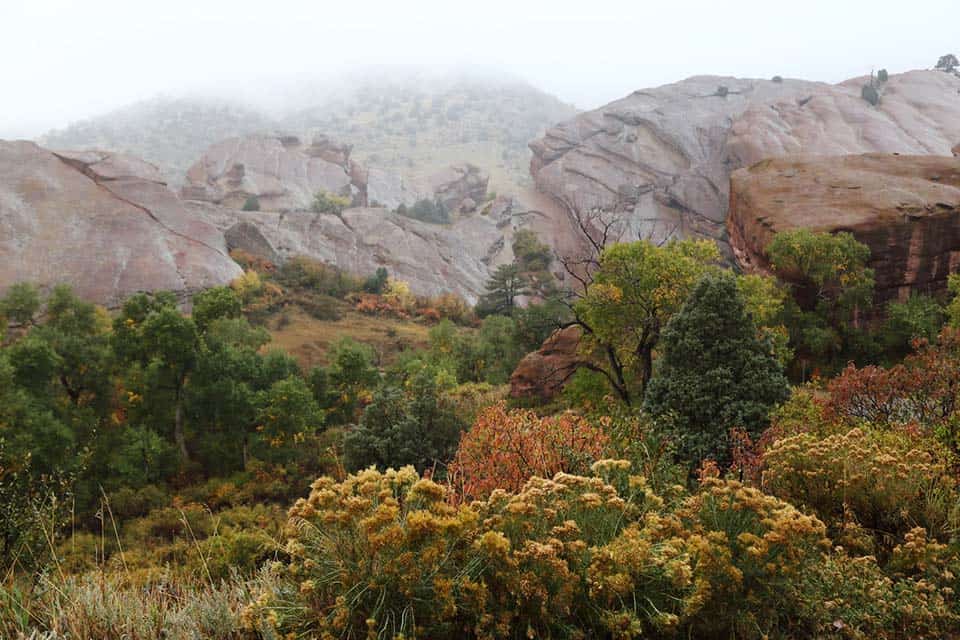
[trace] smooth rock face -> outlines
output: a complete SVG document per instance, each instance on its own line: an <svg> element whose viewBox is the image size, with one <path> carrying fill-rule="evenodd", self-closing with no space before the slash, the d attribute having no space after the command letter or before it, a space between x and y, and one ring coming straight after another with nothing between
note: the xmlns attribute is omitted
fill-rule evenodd
<svg viewBox="0 0 960 640"><path fill-rule="evenodd" d="M595 111L584 113L547 131L544 137L530 144L534 154L530 167L537 189L557 202L561 212L584 212L596 207L619 214L623 227L623 239L647 238L658 241L673 236L715 238L726 252L729 248L725 231L730 172L764 158L802 152L844 154L876 151L919 154L948 155L960 136L960 78L929 70L891 76L881 89L881 104L875 108L859 97L864 78L836 85L786 79L781 82L702 76L658 88L638 91Z"/></svg>
<svg viewBox="0 0 960 640"><path fill-rule="evenodd" d="M208 219L230 235L242 226L254 226L280 259L301 255L333 264L349 272L362 276L374 273L378 267L386 267L392 277L407 281L416 294L435 295L451 291L459 294L472 304L484 290L484 285L492 268L513 259L511 244L514 230L525 224L526 213L513 207L503 208L496 216L476 214L460 216L449 226L425 223L378 208L354 208L345 210L340 216L302 211L293 211L280 214L271 212L245 212L194 202L189 206L197 217Z"/></svg>
<svg viewBox="0 0 960 640"><path fill-rule="evenodd" d="M257 226L247 221L240 221L224 231L226 245L229 251L239 250L258 258L265 260L275 265L281 260L279 255Z"/></svg>
<svg viewBox="0 0 960 640"><path fill-rule="evenodd" d="M485 199L489 178L477 167L468 163L452 166L421 181L411 180L398 173L376 167L365 167L350 158L351 147L324 136L317 136L309 146L294 136L269 136L258 135L226 140L210 147L188 172L181 194L184 199L210 202L230 208L241 208L249 196L256 196L263 211L309 210L317 192L324 191L339 195L348 195L356 206L381 206L392 210L403 204L410 206L422 199L439 200L450 213L469 212Z"/></svg>
<svg viewBox="0 0 960 640"><path fill-rule="evenodd" d="M871 248L870 266L876 271L876 302L906 298L911 290L927 293L944 289L947 275L960 267L960 158L882 154L830 157L804 155L766 160L732 174L728 227L736 259L743 268L763 270L768 266L765 250L776 233L799 226L825 232L848 231Z"/></svg>
<svg viewBox="0 0 960 640"><path fill-rule="evenodd" d="M166 187L155 167L132 157L102 152L51 152L29 142L0 142L0 258L4 267L0 272L0 293L15 282L28 281L47 287L61 283L70 284L79 296L109 306L116 306L133 293L141 291L172 290L184 299L199 289L226 284L242 272L228 256L222 233L211 225L189 213L173 192Z"/></svg>
<svg viewBox="0 0 960 640"><path fill-rule="evenodd" d="M557 395L570 377L586 360L578 353L581 334L579 327L568 327L554 333L547 339L539 350L528 354L519 362L510 379L511 390L510 395L515 398L536 398L547 401Z"/></svg>
<svg viewBox="0 0 960 640"><path fill-rule="evenodd" d="M335 143L324 137L319 138L311 145L304 145L298 138L265 136L258 135L225 140L210 147L189 170L181 193L184 199L206 201L234 208L241 208L248 196L257 196L261 209L273 211L303 209L309 208L317 192L322 191L340 195L349 194L361 200L365 198L364 185L353 182L359 170L349 158L349 147Z"/></svg>

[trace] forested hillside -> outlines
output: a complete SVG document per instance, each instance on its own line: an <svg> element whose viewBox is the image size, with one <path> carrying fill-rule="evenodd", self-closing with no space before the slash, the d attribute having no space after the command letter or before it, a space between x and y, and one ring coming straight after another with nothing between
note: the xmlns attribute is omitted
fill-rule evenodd
<svg viewBox="0 0 960 640"><path fill-rule="evenodd" d="M737 274L721 266L719 248L710 241L596 243L584 260L559 260L529 230L514 236L514 262L498 267L476 309L454 295L419 298L384 269L358 276L303 258L279 265L236 251L245 273L230 285L197 293L187 314L165 293L135 295L113 314L59 287L43 294L27 283L12 287L0 302L7 330L0 355L0 498L5 579L0 590L0 632L4 637L85 638L469 637L684 638L945 638L960 632L957 466L958 282L943 300L921 295L870 310L875 287L869 249L851 237L798 231L780 233L770 247L771 273ZM518 362L557 330L576 333L575 364L560 371L555 395L527 396L511 379ZM560 271L576 284L562 287L551 274Z"/></svg>

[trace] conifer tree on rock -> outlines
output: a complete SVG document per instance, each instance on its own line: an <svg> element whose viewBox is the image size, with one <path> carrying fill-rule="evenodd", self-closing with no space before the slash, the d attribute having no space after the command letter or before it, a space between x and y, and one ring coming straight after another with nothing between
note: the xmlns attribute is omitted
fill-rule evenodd
<svg viewBox="0 0 960 640"><path fill-rule="evenodd" d="M770 410L789 396L789 386L780 366L768 345L764 344L747 312L733 274L723 272L709 274L702 278L679 312L671 319L664 330L660 345L662 352L657 371L648 388L645 403L647 409L656 416L672 415L677 429L679 453L688 460L697 462L710 457L725 463L729 458L729 437L731 429L743 429L755 438L767 424Z"/></svg>
<svg viewBox="0 0 960 640"><path fill-rule="evenodd" d="M479 316L496 315L512 315L517 305L517 298L529 295L529 283L527 279L521 272L519 267L515 262L499 266L485 285L487 292L480 297L476 309Z"/></svg>

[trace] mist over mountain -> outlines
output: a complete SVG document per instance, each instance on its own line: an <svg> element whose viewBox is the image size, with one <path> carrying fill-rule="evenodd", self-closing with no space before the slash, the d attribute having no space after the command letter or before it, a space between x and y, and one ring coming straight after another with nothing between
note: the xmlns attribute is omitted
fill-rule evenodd
<svg viewBox="0 0 960 640"><path fill-rule="evenodd" d="M157 165L170 185L181 185L185 172L209 146L228 138L257 133L295 135L308 140L323 134L353 146L354 156L372 166L395 169L413 177L425 175L457 162L472 162L490 172L494 188L508 191L529 183L527 143L542 134L546 128L577 113L573 107L523 81L504 74L440 73L409 69L401 73L370 70L353 77L331 77L295 84L280 80L263 93L247 92L220 97L193 94L156 96L46 133L37 140L45 147L57 149L95 149L128 153Z"/></svg>

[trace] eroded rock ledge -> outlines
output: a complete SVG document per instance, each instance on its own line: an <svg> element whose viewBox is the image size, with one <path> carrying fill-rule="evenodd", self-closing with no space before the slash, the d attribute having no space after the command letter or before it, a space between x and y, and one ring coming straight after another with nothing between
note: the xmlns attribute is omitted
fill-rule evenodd
<svg viewBox="0 0 960 640"><path fill-rule="evenodd" d="M737 263L747 270L764 270L768 265L765 250L777 232L800 227L826 232L848 231L871 248L870 266L876 271L876 302L906 298L911 291L933 293L944 289L948 274L960 268L960 158L885 154L867 154L835 157L795 156L766 160L732 173L728 227Z"/></svg>
<svg viewBox="0 0 960 640"><path fill-rule="evenodd" d="M960 138L960 78L937 71L915 71L893 76L882 86L880 106L873 106L859 97L864 77L834 85L796 80L749 80L725 77L700 76L657 88L643 90L558 125L530 145L533 152L531 171L538 189L559 203L560 215L598 208L617 213L625 225L625 238L713 237L730 256L725 224L730 172L766 158L801 153L843 155L876 152L948 156Z"/></svg>

